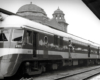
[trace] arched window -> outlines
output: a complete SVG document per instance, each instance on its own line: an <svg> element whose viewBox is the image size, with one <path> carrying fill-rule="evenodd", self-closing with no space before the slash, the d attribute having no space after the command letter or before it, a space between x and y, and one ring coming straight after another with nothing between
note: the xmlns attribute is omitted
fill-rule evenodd
<svg viewBox="0 0 100 80"><path fill-rule="evenodd" d="M59 19L62 19L60 15Z"/></svg>

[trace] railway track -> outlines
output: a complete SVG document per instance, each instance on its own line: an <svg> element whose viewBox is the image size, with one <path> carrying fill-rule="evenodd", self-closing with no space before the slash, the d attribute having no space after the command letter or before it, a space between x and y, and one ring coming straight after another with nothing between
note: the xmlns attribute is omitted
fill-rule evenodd
<svg viewBox="0 0 100 80"><path fill-rule="evenodd" d="M61 70L47 72L41 75L32 76L28 78L23 78L23 77L19 79L11 79L14 80L86 80L95 75L99 73L100 73L100 64L98 67L97 65L95 66L89 67L91 66L85 67L87 66L83 67L78 68L80 67L76 68L72 68L68 69L63 70L65 69Z"/></svg>
<svg viewBox="0 0 100 80"><path fill-rule="evenodd" d="M88 80L92 77L100 73L100 67L93 67L95 68L85 69L87 70L84 69L80 71L79 70L76 72L72 74L68 75L61 76L53 80ZM79 72L78 73L78 71L79 71Z"/></svg>

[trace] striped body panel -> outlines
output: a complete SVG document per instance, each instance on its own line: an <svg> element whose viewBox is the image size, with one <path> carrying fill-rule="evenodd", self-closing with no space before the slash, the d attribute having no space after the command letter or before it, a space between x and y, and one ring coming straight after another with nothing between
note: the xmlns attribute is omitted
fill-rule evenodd
<svg viewBox="0 0 100 80"><path fill-rule="evenodd" d="M0 48L0 57L4 56L3 57L3 59L6 59L5 56L8 55L10 56L6 57L10 59L11 58L13 54L19 54L17 55L22 54L32 55L31 56L33 55L33 50L31 49L25 49L11 48ZM48 56L53 56L53 54L55 59L57 57L55 56L60 56L59 60L60 59L68 59L70 54L71 56L71 58L77 58L75 59L84 58L88 58L88 53L70 53L69 55L69 52L65 52L53 51L47 51L47 56L50 57ZM41 56L41 59L45 58L43 57L42 56L45 56L44 50L37 50L37 59L39 55L40 56ZM97 55L98 54L90 54L90 58L98 58ZM15 57L14 58L15 60ZM30 57L29 56L29 58L30 58Z"/></svg>
<svg viewBox="0 0 100 80"><path fill-rule="evenodd" d="M0 61L1 59L0 65L1 71L4 76L10 76L14 74L15 74L18 69L20 65L23 61L32 61L39 60L37 61L41 60L39 61L46 60L44 61L50 60L48 61L54 60L58 60L69 59L69 57L70 55L72 59L88 59L88 54L87 52L83 53L82 51L78 51L72 52L69 54L68 49L64 50L59 50L52 48L54 49L49 49L49 47L41 46L43 48L40 48L38 44L36 51L37 56L36 57L32 57L34 56L34 53L33 53L35 49L34 50L32 45L27 45L29 44L22 45L22 43L12 42L3 42L5 43L0 43ZM94 54L90 54L90 58L97 58L96 56L98 55ZM21 46L22 47L17 47L17 46Z"/></svg>

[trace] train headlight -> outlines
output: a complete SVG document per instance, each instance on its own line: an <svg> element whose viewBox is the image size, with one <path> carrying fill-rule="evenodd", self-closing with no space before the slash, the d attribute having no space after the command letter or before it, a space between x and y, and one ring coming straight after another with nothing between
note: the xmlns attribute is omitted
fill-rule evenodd
<svg viewBox="0 0 100 80"><path fill-rule="evenodd" d="M16 45L15 47L17 48L21 48L23 46L21 45Z"/></svg>

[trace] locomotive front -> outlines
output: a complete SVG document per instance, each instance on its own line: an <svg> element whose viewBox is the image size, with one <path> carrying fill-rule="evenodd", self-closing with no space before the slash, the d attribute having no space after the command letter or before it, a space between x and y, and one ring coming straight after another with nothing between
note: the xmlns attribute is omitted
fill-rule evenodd
<svg viewBox="0 0 100 80"><path fill-rule="evenodd" d="M24 53L23 52L21 49L22 45L21 47L22 43L22 38L24 37L22 37L24 33L24 30L20 29L10 28L2 28L4 27L0 28L0 78L7 77L12 75L16 72L15 69L17 65L15 64L18 64L18 58L20 53Z"/></svg>

